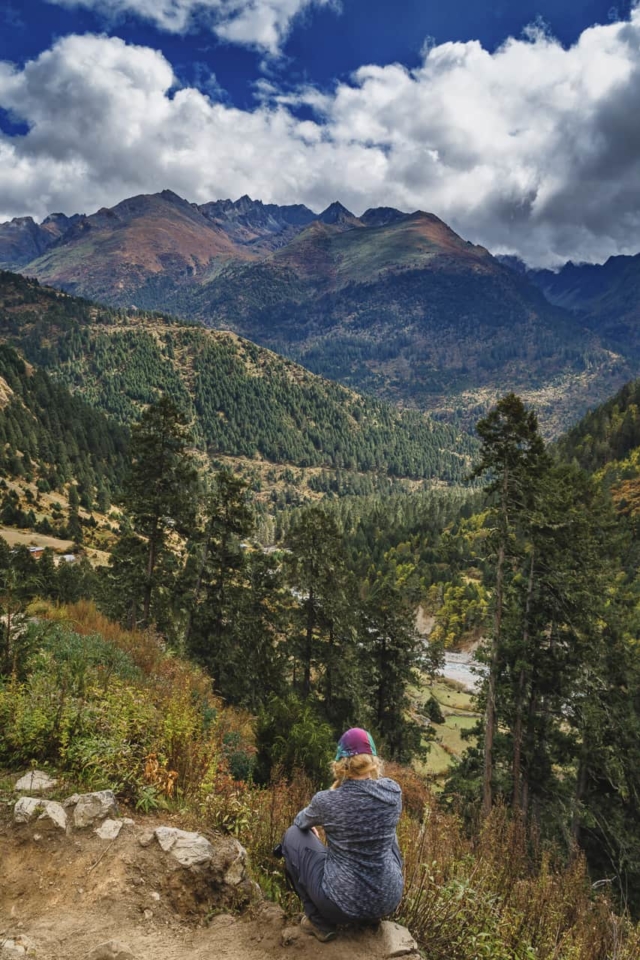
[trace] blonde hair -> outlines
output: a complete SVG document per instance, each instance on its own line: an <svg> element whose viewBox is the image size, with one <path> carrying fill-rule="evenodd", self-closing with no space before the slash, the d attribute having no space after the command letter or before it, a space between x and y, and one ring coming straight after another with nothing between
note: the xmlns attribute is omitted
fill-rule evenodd
<svg viewBox="0 0 640 960"><path fill-rule="evenodd" d="M377 779L383 775L383 762L379 757L368 754L359 754L349 757L345 757L337 761L332 762L331 767L332 773L335 779L331 789L337 789L345 780L361 778L368 776L372 779Z"/></svg>

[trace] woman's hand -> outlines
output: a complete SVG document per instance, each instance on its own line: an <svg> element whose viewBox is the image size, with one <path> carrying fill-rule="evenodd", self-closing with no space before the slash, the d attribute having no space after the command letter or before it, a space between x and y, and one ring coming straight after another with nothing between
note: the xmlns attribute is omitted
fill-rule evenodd
<svg viewBox="0 0 640 960"><path fill-rule="evenodd" d="M320 835L316 827L311 827L311 832L319 839L321 839Z"/></svg>

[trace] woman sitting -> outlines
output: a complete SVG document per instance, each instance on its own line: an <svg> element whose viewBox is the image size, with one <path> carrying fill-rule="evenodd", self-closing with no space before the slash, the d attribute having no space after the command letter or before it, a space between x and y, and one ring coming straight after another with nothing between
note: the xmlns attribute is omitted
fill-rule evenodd
<svg viewBox="0 0 640 960"><path fill-rule="evenodd" d="M401 899L403 888L403 865L395 831L402 808L401 788L394 780L382 776L382 765L370 734L359 728L351 728L340 739L335 761L332 765L335 781L330 789L316 793L308 806L299 813L283 839L282 849L287 871L304 907L303 929L323 942L334 939L338 925L377 920L394 911ZM324 828L327 845L322 844L315 829L318 825Z"/></svg>

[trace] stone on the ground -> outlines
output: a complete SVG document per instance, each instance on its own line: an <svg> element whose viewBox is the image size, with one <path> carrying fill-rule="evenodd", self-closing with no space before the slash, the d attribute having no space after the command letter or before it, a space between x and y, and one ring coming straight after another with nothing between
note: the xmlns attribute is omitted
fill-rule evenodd
<svg viewBox="0 0 640 960"><path fill-rule="evenodd" d="M86 955L85 960L137 960L127 945L117 940L109 940L99 945Z"/></svg>
<svg viewBox="0 0 640 960"><path fill-rule="evenodd" d="M256 911L256 916L259 921L269 924L271 923L275 924L284 922L286 916L282 907L272 901L264 900L258 907Z"/></svg>
<svg viewBox="0 0 640 960"><path fill-rule="evenodd" d="M183 915L207 912L214 906L237 906L258 898L254 889L254 885L247 874L245 848L233 837L217 837L211 841L201 834L184 831L173 827L161 826L154 833L160 847L175 863L175 867L166 878L163 891L172 907Z"/></svg>
<svg viewBox="0 0 640 960"><path fill-rule="evenodd" d="M163 851L170 853L184 867L207 864L211 862L214 854L214 850L210 842L200 834L167 827L160 827L155 829L155 836Z"/></svg>
<svg viewBox="0 0 640 960"><path fill-rule="evenodd" d="M43 826L47 824L66 831L67 825L67 818L64 808L59 803L38 798L23 797L15 803L13 817L15 824L28 824L37 816L39 821L44 821Z"/></svg>
<svg viewBox="0 0 640 960"><path fill-rule="evenodd" d="M138 841L141 847L145 848L149 846L153 841L155 837L155 833L154 830L149 829L140 834L138 838Z"/></svg>
<svg viewBox="0 0 640 960"><path fill-rule="evenodd" d="M115 840L118 836L125 821L121 820L107 819L95 830L96 835L101 839L106 840Z"/></svg>
<svg viewBox="0 0 640 960"><path fill-rule="evenodd" d="M1 960L28 960L28 958L35 958L37 955L36 946L33 940L28 937L21 935L5 939L0 938L0 956Z"/></svg>
<svg viewBox="0 0 640 960"><path fill-rule="evenodd" d="M108 789L80 795L75 795L67 799L64 806L74 806L73 817L74 826L81 829L92 825L118 813L114 792Z"/></svg>
<svg viewBox="0 0 640 960"><path fill-rule="evenodd" d="M19 792L38 793L45 792L54 788L58 783L57 779L51 778L47 773L37 770L33 770L21 777L17 782L14 789Z"/></svg>
<svg viewBox="0 0 640 960"><path fill-rule="evenodd" d="M224 873L224 882L231 887L237 887L246 879L247 873L246 866L247 854L245 849L235 838L225 837L216 847L212 864L214 868Z"/></svg>
<svg viewBox="0 0 640 960"><path fill-rule="evenodd" d="M66 813L62 805L54 801L44 801L43 805L44 809L38 818L38 822L43 821L47 821L48 825L52 825L64 831L67 829L67 818Z"/></svg>
<svg viewBox="0 0 640 960"><path fill-rule="evenodd" d="M385 958L396 958L412 955L418 956L418 945L408 930L404 927L392 921L383 921L380 925L379 936L382 940L384 954Z"/></svg>
<svg viewBox="0 0 640 960"><path fill-rule="evenodd" d="M15 803L13 815L14 823L18 824L29 823L43 808L45 801L38 798L27 797L23 797Z"/></svg>
<svg viewBox="0 0 640 960"><path fill-rule="evenodd" d="M281 944L285 947L297 942L301 939L302 933L299 926L288 926L282 931L281 938Z"/></svg>

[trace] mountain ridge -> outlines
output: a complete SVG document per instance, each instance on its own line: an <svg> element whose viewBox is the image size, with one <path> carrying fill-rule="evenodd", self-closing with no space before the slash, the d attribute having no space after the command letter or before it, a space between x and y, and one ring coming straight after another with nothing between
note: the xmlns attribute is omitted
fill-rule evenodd
<svg viewBox="0 0 640 960"><path fill-rule="evenodd" d="M450 419L461 417L469 426L500 394L513 389L542 408L542 420L549 435L556 435L587 408L603 400L640 371L640 355L627 356L623 341L594 329L571 312L549 304L531 278L517 274L483 248L463 239L436 215L422 211L406 214L392 208L371 208L358 219L337 200L318 215L301 205L278 207L244 197L198 205L167 191L127 199L113 207L73 221L42 255L17 269L65 290L119 307L166 311L213 328L228 329L291 358L319 374L398 405L430 411ZM0 224L0 249L9 228Z"/></svg>

